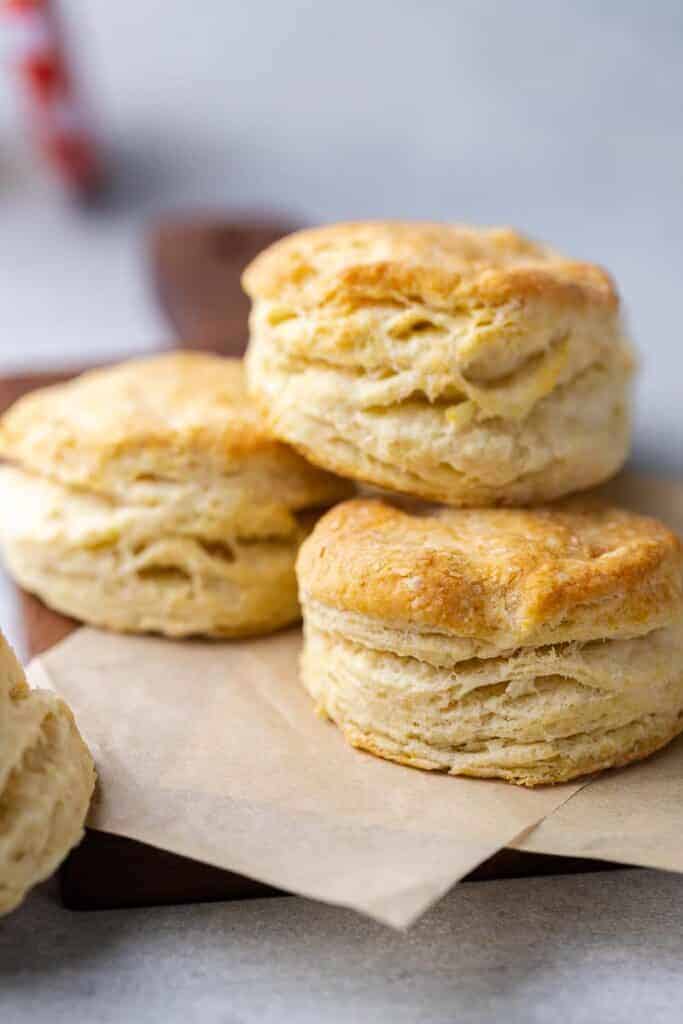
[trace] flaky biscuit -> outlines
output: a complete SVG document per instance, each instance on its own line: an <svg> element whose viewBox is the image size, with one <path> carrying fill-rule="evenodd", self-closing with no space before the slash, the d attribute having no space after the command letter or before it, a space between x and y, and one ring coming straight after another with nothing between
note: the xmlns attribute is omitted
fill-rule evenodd
<svg viewBox="0 0 683 1024"><path fill-rule="evenodd" d="M661 523L591 500L574 499L536 510L459 510L420 506L399 508L381 501L359 500L340 504L323 518L300 550L298 572L305 630L302 680L321 710L335 721L353 745L416 767L504 779L527 786L560 781L646 756L683 730L683 601L681 544Z"/></svg>
<svg viewBox="0 0 683 1024"><path fill-rule="evenodd" d="M4 639L0 637L0 914L7 913L20 903L29 888L50 875L83 834L83 827L95 780L92 758L65 703L47 691L29 690L22 670Z"/></svg>
<svg viewBox="0 0 683 1024"><path fill-rule="evenodd" d="M321 466L373 484L456 505L519 504L550 499L591 486L615 473L626 457L630 436L630 382L634 360L621 326L618 295L609 275L594 265L572 261L507 229L479 229L435 224L371 223L338 225L295 234L269 248L247 268L242 283L253 301L248 366L250 387L275 432Z"/></svg>
<svg viewBox="0 0 683 1024"><path fill-rule="evenodd" d="M241 362L206 355L175 353L86 374L73 382L36 392L19 401L0 421L0 455L11 464L0 468L0 541L8 566L19 582L56 609L93 624L124 631L156 631L175 636L198 634L230 638L277 629L299 618L294 567L298 546L316 519L316 511L349 494L349 484L308 464L300 455L271 436L246 395Z"/></svg>

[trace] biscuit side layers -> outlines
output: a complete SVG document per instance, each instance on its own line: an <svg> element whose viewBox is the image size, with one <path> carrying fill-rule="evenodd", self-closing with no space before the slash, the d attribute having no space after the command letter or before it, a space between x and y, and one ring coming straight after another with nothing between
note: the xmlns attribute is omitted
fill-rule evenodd
<svg viewBox="0 0 683 1024"><path fill-rule="evenodd" d="M244 284L253 301L248 365L251 389L277 435L295 445L318 465L379 485L454 504L513 504L547 499L590 486L612 475L625 460L630 438L630 383L634 360L620 322L618 296L609 275L594 265L569 261L507 229L476 229L441 225L367 224L341 225L293 235L260 256L245 273Z"/></svg>
<svg viewBox="0 0 683 1024"><path fill-rule="evenodd" d="M414 767L477 777L499 778L526 786L563 782L581 775L644 758L683 731L683 621L636 638L518 650L505 657L469 660L447 670L388 650L375 650L348 640L343 634L324 632L310 621L305 606L306 638L302 663L302 678L318 709L340 726L347 740L354 746Z"/></svg>
<svg viewBox="0 0 683 1024"><path fill-rule="evenodd" d="M221 638L246 636L278 629L300 618L294 567L299 546L312 527L316 514L311 512L294 513L282 507L260 510L269 514L268 528L260 533L258 509L242 508L241 478L233 479L234 502L229 485L223 485L214 507L210 488L197 493L190 487L171 497L162 486L159 501L136 504L117 502L56 484L13 467L0 467L0 500L6 511L0 519L0 542L9 571L24 588L39 595L49 606L85 622L123 632L158 632L171 636L203 635ZM201 515L204 502L212 505L210 513Z"/></svg>

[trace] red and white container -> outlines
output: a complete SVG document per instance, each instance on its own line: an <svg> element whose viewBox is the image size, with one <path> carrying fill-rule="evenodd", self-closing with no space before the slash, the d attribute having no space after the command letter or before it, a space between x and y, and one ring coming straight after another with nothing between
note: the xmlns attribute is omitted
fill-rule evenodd
<svg viewBox="0 0 683 1024"><path fill-rule="evenodd" d="M78 195L89 195L98 189L102 181L101 167L96 143L85 109L71 70L67 51L53 0L0 0L9 59L16 72L26 104L30 130L42 154L68 189Z"/></svg>

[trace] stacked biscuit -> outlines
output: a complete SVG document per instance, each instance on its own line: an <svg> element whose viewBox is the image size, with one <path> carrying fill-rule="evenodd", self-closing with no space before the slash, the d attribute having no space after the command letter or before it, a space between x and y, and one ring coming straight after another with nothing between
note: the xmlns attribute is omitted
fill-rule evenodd
<svg viewBox="0 0 683 1024"><path fill-rule="evenodd" d="M454 226L379 223L344 225L300 233L272 246L248 268L243 282L253 301L248 365L251 389L274 434L323 468L411 498L361 498L338 506L324 516L302 548L297 565L305 628L302 680L322 711L336 722L353 745L405 764L532 785L558 781L646 756L683 730L683 640L680 542L664 525L586 497L542 504L601 483L619 470L629 450L632 355L621 324L618 295L609 276L596 266L574 262L509 230L477 230Z"/></svg>

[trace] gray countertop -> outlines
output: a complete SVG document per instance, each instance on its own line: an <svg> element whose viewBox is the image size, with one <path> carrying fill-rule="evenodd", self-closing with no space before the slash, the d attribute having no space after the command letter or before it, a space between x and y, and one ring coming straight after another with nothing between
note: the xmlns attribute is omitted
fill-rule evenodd
<svg viewBox="0 0 683 1024"><path fill-rule="evenodd" d="M680 327L683 149L681 126L683 7L674 0L654 4L470 0L379 0L205 1L200 8L173 0L103 4L64 0L64 8L118 176L113 203L80 218L54 199L17 140L15 108L8 89L0 89L0 370L70 363L148 350L166 330L147 286L141 243L143 225L167 207L279 209L311 221L373 216L402 216L514 223L574 254L605 262L619 281L643 358L634 458L644 468L683 472L682 355ZM397 934L343 911L295 899L83 914L62 910L48 884L0 924L0 1020L9 1024L200 1020L209 1024L255 1021L531 1022L679 1022L683 1000L683 878L645 870L606 874L460 885L408 934ZM21 647L15 609L5 585L0 588L0 619L10 638Z"/></svg>
<svg viewBox="0 0 683 1024"><path fill-rule="evenodd" d="M651 1024L680 1020L683 950L683 877L634 869L615 872L539 879L461 884L407 933L396 933L345 911L293 898L193 906L76 914L58 907L46 889L36 892L20 910L0 924L0 1016L7 1024L150 1022L192 1020L220 1024L321 1021L408 1024L483 1024L500 1021L517 1024L555 1019L565 1024L628 1024L643 1018Z"/></svg>

